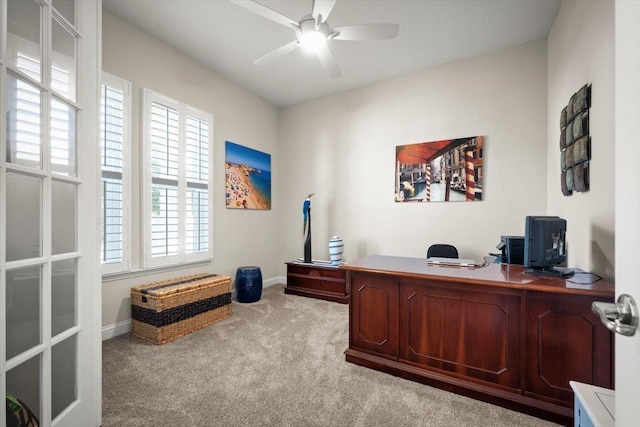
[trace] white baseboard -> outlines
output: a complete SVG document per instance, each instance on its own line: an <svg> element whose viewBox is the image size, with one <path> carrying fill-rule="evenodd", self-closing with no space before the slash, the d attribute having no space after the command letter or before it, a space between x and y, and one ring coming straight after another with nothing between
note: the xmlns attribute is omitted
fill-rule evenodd
<svg viewBox="0 0 640 427"><path fill-rule="evenodd" d="M124 334L131 332L131 321L132 320L128 319L111 325L104 326L102 329L102 341Z"/></svg>
<svg viewBox="0 0 640 427"><path fill-rule="evenodd" d="M132 320L128 319L111 325L103 326L102 331L102 341L124 334L131 332L131 321ZM278 284L286 284L286 276L277 276L270 279L263 280L263 288L269 287ZM232 298L235 299L236 297L235 287L232 291Z"/></svg>
<svg viewBox="0 0 640 427"><path fill-rule="evenodd" d="M268 287L277 284L286 284L286 277L284 276L277 276L267 280L263 280L263 287Z"/></svg>

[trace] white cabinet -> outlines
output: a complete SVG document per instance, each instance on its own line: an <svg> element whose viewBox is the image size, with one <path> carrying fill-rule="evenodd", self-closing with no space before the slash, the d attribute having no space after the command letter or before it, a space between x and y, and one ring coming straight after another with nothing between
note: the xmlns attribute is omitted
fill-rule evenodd
<svg viewBox="0 0 640 427"><path fill-rule="evenodd" d="M613 390L573 381L570 381L570 385L574 392L575 397L574 408L574 427L614 427L615 423L614 414L615 392Z"/></svg>

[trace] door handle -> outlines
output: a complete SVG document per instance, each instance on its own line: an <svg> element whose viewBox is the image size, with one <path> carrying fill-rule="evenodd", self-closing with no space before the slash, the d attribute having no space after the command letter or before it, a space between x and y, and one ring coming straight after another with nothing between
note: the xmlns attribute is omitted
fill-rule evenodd
<svg viewBox="0 0 640 427"><path fill-rule="evenodd" d="M592 302L592 312L600 317L603 324L610 330L624 336L634 336L639 323L638 314L638 308L633 297L627 294L621 294L618 298L616 303Z"/></svg>

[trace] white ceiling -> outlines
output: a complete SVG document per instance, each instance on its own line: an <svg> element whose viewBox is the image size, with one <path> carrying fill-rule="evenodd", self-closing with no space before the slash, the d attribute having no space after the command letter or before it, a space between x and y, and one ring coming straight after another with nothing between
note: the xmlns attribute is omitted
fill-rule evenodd
<svg viewBox="0 0 640 427"><path fill-rule="evenodd" d="M338 0L327 21L331 27L370 23L396 23L400 25L399 36L393 40L357 42L332 40L328 43L343 73L336 79L330 79L315 57L299 49L268 64L254 65L254 61L270 51L295 39L294 31L250 12L226 0L103 0L103 6L199 62L258 95L277 107L287 106L326 95L340 92L449 62L547 37L560 5L560 0ZM262 4L296 21L311 12L312 0L259 0Z"/></svg>

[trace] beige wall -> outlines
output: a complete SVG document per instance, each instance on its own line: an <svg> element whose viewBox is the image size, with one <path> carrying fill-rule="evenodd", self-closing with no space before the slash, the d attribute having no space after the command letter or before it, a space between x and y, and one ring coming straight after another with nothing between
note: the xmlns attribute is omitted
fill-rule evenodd
<svg viewBox="0 0 640 427"><path fill-rule="evenodd" d="M140 267L140 231L137 225L140 217L140 155L141 138L140 127L140 113L141 88L147 88L210 113L214 116L214 141L213 145L214 183L214 260L210 265L165 273L103 283L103 325L110 325L130 319L129 291L131 286L197 272L205 271L234 276L237 267L244 265L259 265L265 279L271 278L280 272L282 259L277 248L279 205L273 202L271 211L249 211L229 210L225 208L224 142L229 140L271 154L273 175L279 171L279 156L277 142L277 109L253 94L211 71L108 11L103 9L103 71L133 82L132 177L132 212L133 224L132 269ZM272 185L272 199L278 196L279 186Z"/></svg>
<svg viewBox="0 0 640 427"><path fill-rule="evenodd" d="M561 6L548 39L548 85L547 176L547 212L568 219L568 265L582 268L613 280L615 272L614 267L614 86L614 1L584 1L564 0ZM562 195L560 187L559 130L560 111L568 104L570 96L587 83L592 83L592 106L590 110L590 127L592 159L589 165L590 181L590 191L566 197Z"/></svg>
<svg viewBox="0 0 640 427"><path fill-rule="evenodd" d="M280 115L280 151L284 166L279 177L281 216L280 228L284 238L284 260L302 256L302 232L301 203L307 193L316 192L312 200L314 258L328 259L328 240L333 234L344 238L346 261L374 254L424 257L429 243L449 242L457 246L461 257L480 260L495 248L502 234L523 235L525 215L545 214L547 194L547 118L546 41L543 40L433 68L357 90L328 97L284 109ZM395 146L475 135L485 136L484 161L485 167L484 200L480 202L394 203Z"/></svg>

